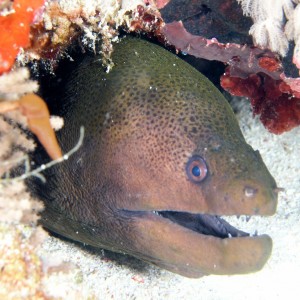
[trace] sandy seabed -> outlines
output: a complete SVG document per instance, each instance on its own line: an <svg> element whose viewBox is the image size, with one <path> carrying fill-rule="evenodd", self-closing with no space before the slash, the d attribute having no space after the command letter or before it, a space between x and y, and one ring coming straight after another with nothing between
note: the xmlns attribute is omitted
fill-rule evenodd
<svg viewBox="0 0 300 300"><path fill-rule="evenodd" d="M75 267L65 272L55 272L47 278L45 285L48 292L53 298L74 299L206 299L244 299L299 299L300 295L300 136L300 127L279 136L268 133L258 120L252 118L249 105L247 100L243 100L238 104L240 108L237 116L246 139L253 148L259 150L268 168L276 180L279 187L283 187L285 191L280 193L278 209L275 216L263 218L253 217L248 222L241 217L237 226L249 232L268 233L272 238L274 243L272 256L262 271L252 274L239 276L209 276L198 279L188 279L149 265L127 256L117 255L117 259L113 259L103 251L96 252L88 251L72 243L65 242L53 237L48 237L39 253L47 261L69 261Z"/></svg>

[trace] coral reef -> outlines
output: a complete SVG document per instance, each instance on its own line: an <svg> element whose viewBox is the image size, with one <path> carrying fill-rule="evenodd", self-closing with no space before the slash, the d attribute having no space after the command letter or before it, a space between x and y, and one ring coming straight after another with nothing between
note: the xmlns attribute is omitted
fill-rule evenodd
<svg viewBox="0 0 300 300"><path fill-rule="evenodd" d="M298 19L292 19L298 12L298 5L290 1L276 1L274 9L269 1L241 1L244 12L252 17L254 22L252 26L248 19L244 17L241 9L234 0L218 1L201 1L197 3L189 0L189 15L185 15L181 10L179 14L176 13L181 0L173 0L164 5L161 11L163 20L165 13L169 19L170 12L173 18L161 30L170 44L175 46L179 50L197 57L202 58L221 61L227 65L226 73L221 78L221 86L234 95L249 97L253 108L253 113L259 115L262 122L271 133L280 134L300 125L300 116L299 112L300 100L300 85L297 43L299 28ZM286 26L291 28L289 32L293 32L293 39L296 43L293 60L293 66L288 59L282 58L275 52L285 55L287 51L289 33L286 37L282 31L283 13L291 17ZM245 43L245 31L249 30L254 36L254 40L263 47L256 47L249 41ZM200 33L194 30L195 21L203 26ZM253 85L255 77L255 87L260 91L254 91ZM263 48L269 47L276 52ZM271 22L270 18L277 21Z"/></svg>

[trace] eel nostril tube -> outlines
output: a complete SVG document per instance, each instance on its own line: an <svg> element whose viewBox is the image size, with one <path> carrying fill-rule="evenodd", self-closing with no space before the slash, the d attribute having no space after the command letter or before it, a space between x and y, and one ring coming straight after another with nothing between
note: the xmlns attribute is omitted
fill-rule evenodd
<svg viewBox="0 0 300 300"><path fill-rule="evenodd" d="M283 188L277 187L273 189L273 192L277 193L285 191L285 189Z"/></svg>

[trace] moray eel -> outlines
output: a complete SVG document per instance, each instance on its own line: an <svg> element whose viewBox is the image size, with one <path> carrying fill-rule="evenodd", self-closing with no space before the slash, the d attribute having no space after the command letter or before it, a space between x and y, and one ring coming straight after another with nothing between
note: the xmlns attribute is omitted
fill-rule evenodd
<svg viewBox="0 0 300 300"><path fill-rule="evenodd" d="M41 222L46 228L65 237L96 247L129 254L143 260L187 277L198 277L210 274L238 274L252 272L261 269L269 257L272 249L272 240L268 235L252 236L235 228L222 219L221 215L273 215L277 204L277 188L259 153L246 143L231 108L223 96L202 74L167 50L141 39L127 37L115 45L112 59L115 65L108 74L102 67L101 57L88 55L72 70L64 87L62 113L66 124L59 134L59 141L66 153L77 143L81 124L85 127L84 141L80 149L66 161L49 169L44 174L47 180L46 184L40 183L35 188L45 204Z"/></svg>

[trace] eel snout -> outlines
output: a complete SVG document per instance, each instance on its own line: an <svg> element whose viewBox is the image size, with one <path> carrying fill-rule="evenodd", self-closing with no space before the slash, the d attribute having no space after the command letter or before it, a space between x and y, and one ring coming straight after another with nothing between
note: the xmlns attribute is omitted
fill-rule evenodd
<svg viewBox="0 0 300 300"><path fill-rule="evenodd" d="M257 181L243 180L235 179L234 182L224 185L218 184L218 189L209 188L205 193L208 206L208 213L219 215L251 215L272 216L276 212L278 200L278 188L276 188L276 183L272 184L264 185Z"/></svg>
<svg viewBox="0 0 300 300"><path fill-rule="evenodd" d="M272 239L267 235L255 236L251 237L246 233L236 229L219 217L215 216L174 212L145 212L134 217L136 240L140 251L143 252L144 259L168 270L189 277L199 277L204 275L213 274L220 275L241 274L253 272L260 270L264 265L270 256L272 248Z"/></svg>

